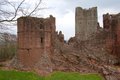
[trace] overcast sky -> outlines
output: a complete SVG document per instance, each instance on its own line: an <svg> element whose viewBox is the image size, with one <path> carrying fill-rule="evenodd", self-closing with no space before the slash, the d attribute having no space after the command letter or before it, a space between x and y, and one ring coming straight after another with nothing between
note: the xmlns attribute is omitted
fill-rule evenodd
<svg viewBox="0 0 120 80"><path fill-rule="evenodd" d="M48 17L50 14L54 16L55 18L56 16L56 27L59 32L61 30L64 34L65 35L65 39L70 39L68 38L74 36L75 32L75 9L76 7L80 7L88 9L88 8L95 7L97 6L98 14L98 22L99 20L101 27L102 25L102 15L107 13L116 14L120 12L120 0L43 0L42 3L42 5L40 6L47 8L43 10L42 9L41 13L38 14L41 14L42 17ZM28 0L31 1L36 1L34 0Z"/></svg>
<svg viewBox="0 0 120 80"><path fill-rule="evenodd" d="M56 27L59 32L60 30L64 33L65 37L65 39L70 39L68 38L74 36L75 32L75 8L78 7L86 8L86 9L97 6L98 14L98 22L99 20L101 27L102 25L102 15L108 13L112 14L116 14L120 12L120 0L43 0L43 3L42 3L45 7L49 8L43 11L44 16L49 16L51 13L55 18L56 16Z"/></svg>

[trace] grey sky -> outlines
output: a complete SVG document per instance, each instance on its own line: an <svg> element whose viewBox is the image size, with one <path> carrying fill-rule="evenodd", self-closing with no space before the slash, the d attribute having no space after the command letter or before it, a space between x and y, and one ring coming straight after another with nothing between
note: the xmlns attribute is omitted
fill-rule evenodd
<svg viewBox="0 0 120 80"><path fill-rule="evenodd" d="M60 30L64 33L65 37L65 39L70 39L68 38L74 36L75 32L74 34L75 30L75 7L79 7L77 6L84 8L88 8L86 9L97 6L98 10L98 22L99 20L101 27L102 25L102 15L107 13L111 13L111 14L115 13L116 14L120 12L120 0L43 0L42 3L42 5L41 6L46 8L48 9L40 10L42 11L38 14L41 14L41 17L48 17L51 13L55 18L56 16L56 27L59 32ZM26 0L30 2L33 1L39 1L37 0Z"/></svg>
<svg viewBox="0 0 120 80"><path fill-rule="evenodd" d="M88 8L86 9L97 6L98 10L98 22L99 20L101 27L102 25L102 15L107 13L116 14L120 12L120 0L44 0L43 3L44 6L49 8L43 11L44 15L45 16L49 16L51 14L56 17L56 26L58 31L62 30L61 31L65 34L65 39L70 39L68 38L74 36L75 32L74 34L75 30L75 7L78 7L79 6L83 8Z"/></svg>

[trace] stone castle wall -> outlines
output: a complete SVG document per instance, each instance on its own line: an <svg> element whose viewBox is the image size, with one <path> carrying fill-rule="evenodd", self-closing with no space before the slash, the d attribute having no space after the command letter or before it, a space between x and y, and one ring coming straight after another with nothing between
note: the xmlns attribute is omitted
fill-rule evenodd
<svg viewBox="0 0 120 80"><path fill-rule="evenodd" d="M82 9L81 7L77 7L76 9L75 16L75 36L81 40L87 40L90 35L91 34L97 31L97 27L98 25L97 22L98 24L97 11L97 7L94 7L87 10L88 9Z"/></svg>
<svg viewBox="0 0 120 80"><path fill-rule="evenodd" d="M51 16L48 18L44 18L26 17L22 17L18 18L18 22L17 27L18 25L18 49L17 58L15 58L16 62L14 63L18 62L18 69L29 70L34 70L40 74L48 73L51 72L59 70L60 71L69 71L88 72L100 72L102 68L103 69L104 69L103 64L116 64L118 60L117 61L115 56L108 54L110 53L114 54L120 57L120 29L120 14L114 15L105 14L103 17L104 28L100 28L99 24L97 22L97 9L96 7L88 9L88 10L79 7L77 8L76 9L76 24L75 28L76 32L75 37L72 37L68 42L68 43L64 41L64 35L61 31L56 33L55 18ZM95 34L91 36L94 32ZM111 71L110 69L110 73L111 75Z"/></svg>
<svg viewBox="0 0 120 80"><path fill-rule="evenodd" d="M103 15L103 27L106 32L109 32L108 39L107 37L106 43L107 47L111 49L109 50L113 50L109 53L119 56L120 56L120 13L118 14L107 14L109 13Z"/></svg>
<svg viewBox="0 0 120 80"><path fill-rule="evenodd" d="M55 26L55 18L51 16L48 18L43 19L45 18L26 17L22 17L18 18L18 25L17 23L18 27L18 52L17 54L18 62L21 66L22 64L22 67L28 68L39 67L41 69L47 68L47 66L50 66L50 55L51 55L53 50L54 36L56 27Z"/></svg>

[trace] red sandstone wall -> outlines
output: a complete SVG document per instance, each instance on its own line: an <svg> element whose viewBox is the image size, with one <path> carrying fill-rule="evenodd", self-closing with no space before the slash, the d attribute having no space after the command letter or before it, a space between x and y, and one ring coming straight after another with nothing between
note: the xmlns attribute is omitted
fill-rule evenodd
<svg viewBox="0 0 120 80"><path fill-rule="evenodd" d="M36 67L34 66L39 64L37 64L41 59L41 57L45 54L49 55L52 54L53 49L53 45L52 44L54 40L52 39L54 39L55 27L55 18L51 16L50 17L50 18L43 19L43 18L27 17L22 17L18 19L18 53L17 55L19 64L23 65L25 67Z"/></svg>
<svg viewBox="0 0 120 80"><path fill-rule="evenodd" d="M120 56L120 17L119 19L120 15L120 14L115 14L117 15L113 14L115 15L111 15L107 13L108 14L103 15L103 26L105 31L109 33L106 39L106 46L108 50L109 50L111 54L113 54L117 56Z"/></svg>
<svg viewBox="0 0 120 80"><path fill-rule="evenodd" d="M119 56L120 56L120 21L118 20L117 19L118 23L116 29L116 44L115 42L116 46L116 55Z"/></svg>

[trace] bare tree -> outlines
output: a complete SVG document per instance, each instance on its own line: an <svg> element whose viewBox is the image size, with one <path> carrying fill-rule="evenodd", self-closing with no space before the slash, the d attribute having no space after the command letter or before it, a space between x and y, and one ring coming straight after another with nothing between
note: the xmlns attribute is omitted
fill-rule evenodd
<svg viewBox="0 0 120 80"><path fill-rule="evenodd" d="M3 22L7 22L16 21L16 18L19 16L30 16L36 12L42 9L41 7L40 9L40 5L42 0L38 0L40 1L36 4L34 5L36 5L33 9L33 10L28 11L28 7L27 9L24 5L30 5L24 2L27 0L23 0L20 2L11 2L7 0L1 0L0 3L0 23ZM7 8L9 9L4 9ZM33 6L32 4L31 6Z"/></svg>
<svg viewBox="0 0 120 80"><path fill-rule="evenodd" d="M0 0L0 31L1 29L4 30L8 30L7 26L11 26L12 25L13 27L13 24L16 25L16 21L18 17L23 16L35 16L37 12L38 13L40 11L42 11L40 10L45 8L41 8L41 4L42 0L37 0L39 1L31 4L28 2L34 1L32 0L28 0L30 1L24 0L20 1L22 0L15 1L11 0Z"/></svg>
<svg viewBox="0 0 120 80"><path fill-rule="evenodd" d="M13 26L15 27L16 25L17 18L21 16L36 16L36 13L40 13L38 12L42 10L40 9L45 9L41 7L41 1L43 0L37 0L38 2L33 3L31 2L31 1L35 1L33 0L29 0L29 1L29 2L28 1L28 0L17 0L18 1L12 0L0 0L0 61L3 60L11 59L14 55L16 52L16 45L17 47L15 40L12 41L12 39L17 39L10 36L14 36L9 33L5 33L9 30L11 30L9 29ZM30 1L31 3L33 4L31 4L29 3ZM10 27L7 26L12 26Z"/></svg>

